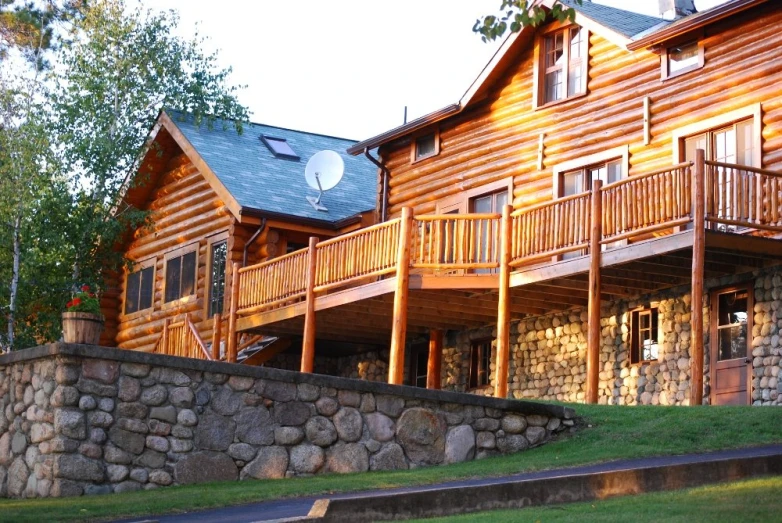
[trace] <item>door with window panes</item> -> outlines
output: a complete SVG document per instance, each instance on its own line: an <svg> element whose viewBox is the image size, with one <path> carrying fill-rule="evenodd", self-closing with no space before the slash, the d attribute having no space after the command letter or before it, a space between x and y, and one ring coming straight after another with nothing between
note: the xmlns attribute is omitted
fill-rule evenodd
<svg viewBox="0 0 782 523"><path fill-rule="evenodd" d="M710 331L711 359L711 403L715 405L747 405L750 401L750 374L752 370L751 361L750 345L752 326L752 288L749 284L739 287L714 291L711 297L711 327Z"/></svg>
<svg viewBox="0 0 782 523"><path fill-rule="evenodd" d="M561 176L560 183L560 197L564 197L583 193L592 189L592 182L599 179L604 185L618 181L623 178L622 159L618 159L611 160L577 169L564 172ZM584 250L564 254L561 259L567 259L585 255Z"/></svg>
<svg viewBox="0 0 782 523"><path fill-rule="evenodd" d="M701 149L705 151L705 159L716 162L757 167L756 160L753 156L754 147L753 134L753 119L748 119L717 129L691 136L685 139L685 161L695 161L696 150ZM718 185L725 185L725 190L717 189L715 193L716 202L724 214L731 215L731 200L729 196L733 173L728 170L718 168ZM735 231L737 227L720 225L723 230Z"/></svg>
<svg viewBox="0 0 782 523"><path fill-rule="evenodd" d="M504 190L489 194L477 197L471 200L472 212L478 214L494 213L501 214L504 206L508 204L508 192ZM499 258L492 255L494 254L486 251L489 245L488 240L488 234L492 229L489 220L482 220L480 230L484 233L474 239L476 247L476 252L480 253L477 262L491 262L495 261ZM473 272L480 274L498 273L498 269L477 269ZM500 244L496 240L493 244L495 248Z"/></svg>

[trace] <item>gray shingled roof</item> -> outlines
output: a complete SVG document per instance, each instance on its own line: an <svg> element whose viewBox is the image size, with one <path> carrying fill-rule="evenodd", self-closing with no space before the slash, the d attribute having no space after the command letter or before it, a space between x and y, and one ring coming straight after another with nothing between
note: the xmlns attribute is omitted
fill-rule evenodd
<svg viewBox="0 0 782 523"><path fill-rule="evenodd" d="M598 23L603 26L627 37L632 37L666 21L661 18L653 17L633 12L597 4L588 0L583 0L582 5L579 5L572 0L562 0L563 3L570 5L577 11L581 13L588 18Z"/></svg>
<svg viewBox="0 0 782 523"><path fill-rule="evenodd" d="M218 120L208 127L205 123L196 125L192 116L169 111L172 120L206 163L243 208L333 223L375 208L377 168L363 156L350 156L344 151L356 141L252 123L243 125L242 135L236 132L233 122ZM317 192L307 185L304 178L304 169L311 156L324 149L330 149L339 153L345 164L344 176L337 186L323 194L322 203L328 208L328 212L316 211L306 199L307 195L317 196ZM260 139L261 134L285 139L301 159L295 160L275 157Z"/></svg>

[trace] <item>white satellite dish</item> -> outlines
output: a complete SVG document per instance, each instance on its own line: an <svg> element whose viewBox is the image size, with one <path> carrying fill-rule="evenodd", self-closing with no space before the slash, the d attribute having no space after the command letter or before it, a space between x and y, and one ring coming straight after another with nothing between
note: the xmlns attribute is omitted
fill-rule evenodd
<svg viewBox="0 0 782 523"><path fill-rule="evenodd" d="M316 210L323 211L328 211L320 202L324 191L331 189L337 185L343 176L344 170L344 162L341 156L333 150L323 150L312 156L307 163L305 169L305 180L310 187L319 191L319 197L307 196L307 199Z"/></svg>

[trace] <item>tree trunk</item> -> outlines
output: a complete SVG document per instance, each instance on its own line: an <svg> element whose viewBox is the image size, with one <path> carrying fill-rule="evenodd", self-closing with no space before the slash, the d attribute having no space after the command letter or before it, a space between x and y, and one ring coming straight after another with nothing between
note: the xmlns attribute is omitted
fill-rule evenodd
<svg viewBox="0 0 782 523"><path fill-rule="evenodd" d="M12 238L13 259L12 276L10 286L10 293L8 319L7 342L6 351L10 352L13 348L15 336L15 316L17 304L18 287L21 252L21 237L20 233L21 225L21 215L17 215L14 221L13 227Z"/></svg>

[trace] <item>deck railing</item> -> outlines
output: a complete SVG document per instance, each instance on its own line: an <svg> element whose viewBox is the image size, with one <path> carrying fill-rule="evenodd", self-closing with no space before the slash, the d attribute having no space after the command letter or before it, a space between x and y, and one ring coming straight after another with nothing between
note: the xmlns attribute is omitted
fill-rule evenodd
<svg viewBox="0 0 782 523"><path fill-rule="evenodd" d="M190 319L188 314L182 321L170 323L166 319L161 336L155 346L154 352L163 354L190 358L212 360L212 356L208 351L195 326Z"/></svg>
<svg viewBox="0 0 782 523"><path fill-rule="evenodd" d="M305 295L306 287L306 274L308 259L308 249L302 249L259 264L239 269L239 286L241 290L239 294L238 313L243 314L248 314L277 305L297 300Z"/></svg>
<svg viewBox="0 0 782 523"><path fill-rule="evenodd" d="M314 281L309 293L324 293L365 281L397 273L403 245L410 248L408 267L423 270L472 270L479 273L500 267L500 243L503 220L500 214L444 214L414 216L405 227L399 218L328 240L278 258L239 270L237 312L242 315L273 309L305 299L307 295L307 270L314 266ZM636 175L591 191L516 210L509 215L510 245L509 265L513 267L573 252L588 253L593 229L598 231L600 244L605 245L632 238L645 238L648 234L672 231L693 221L694 170L691 161L642 175ZM705 222L782 232L782 173L707 161L702 170L705 190ZM593 223L592 209L599 209L600 224ZM406 242L401 236L406 229L411 232Z"/></svg>
<svg viewBox="0 0 782 523"><path fill-rule="evenodd" d="M603 217L601 243L608 243L685 224L691 220L691 164L687 162L654 172L630 177L607 185L601 189Z"/></svg>
<svg viewBox="0 0 782 523"><path fill-rule="evenodd" d="M590 228L590 193L587 192L520 209L512 213L511 263L513 267L539 259L563 254L585 248L589 244Z"/></svg>
<svg viewBox="0 0 782 523"><path fill-rule="evenodd" d="M400 219L395 219L348 234L324 241L317 244L317 259L315 285L315 292L320 292L350 284L359 280L364 280L390 273L396 271L397 255L399 243Z"/></svg>
<svg viewBox="0 0 782 523"><path fill-rule="evenodd" d="M493 269L499 267L499 230L501 214L464 214L422 215L414 218L411 251L411 267L418 269L436 269L440 270L459 269Z"/></svg>
<svg viewBox="0 0 782 523"><path fill-rule="evenodd" d="M780 213L780 204L782 200L782 174L775 172L751 167L705 161L706 217L709 222L734 227L745 227L763 230L782 231L782 213Z"/></svg>

